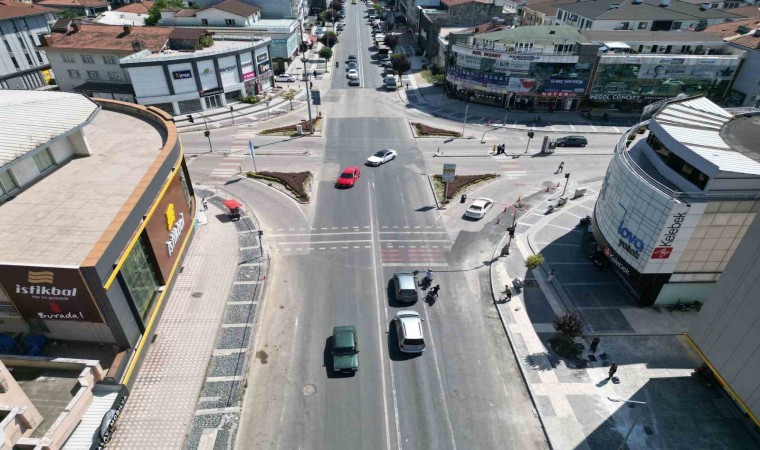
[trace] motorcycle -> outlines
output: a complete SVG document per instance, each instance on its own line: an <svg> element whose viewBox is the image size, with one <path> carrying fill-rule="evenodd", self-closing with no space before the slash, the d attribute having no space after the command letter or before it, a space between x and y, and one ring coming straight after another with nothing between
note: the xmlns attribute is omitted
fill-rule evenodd
<svg viewBox="0 0 760 450"><path fill-rule="evenodd" d="M587 215L586 217L580 219L579 222L578 227L582 227L586 226L591 223L591 217Z"/></svg>
<svg viewBox="0 0 760 450"><path fill-rule="evenodd" d="M428 289L428 288L432 283L432 278L424 277L423 278L420 283L420 287L424 290Z"/></svg>
<svg viewBox="0 0 760 450"><path fill-rule="evenodd" d="M438 294L432 291L429 291L426 296L425 301L431 306L434 304L438 297Z"/></svg>

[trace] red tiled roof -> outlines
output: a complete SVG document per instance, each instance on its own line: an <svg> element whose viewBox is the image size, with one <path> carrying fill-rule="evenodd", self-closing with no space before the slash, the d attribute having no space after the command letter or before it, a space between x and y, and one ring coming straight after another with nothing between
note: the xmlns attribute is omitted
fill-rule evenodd
<svg viewBox="0 0 760 450"><path fill-rule="evenodd" d="M79 24L79 32L70 27L68 33L55 33L45 36L47 44L43 47L63 49L99 50L133 52L133 42L139 41L143 49L148 49L154 52L160 51L167 41L174 28L170 27L131 27L130 32L126 32L123 26L107 25Z"/></svg>
<svg viewBox="0 0 760 450"><path fill-rule="evenodd" d="M733 8L729 10L732 13L742 16L750 18L756 18L760 17L760 7L756 6L747 6L745 7Z"/></svg>
<svg viewBox="0 0 760 450"><path fill-rule="evenodd" d="M2 0L0 3L0 20L5 19L9 19L28 16L38 15L57 12L57 10L47 8L33 4L29 4L9 1L11 0Z"/></svg>
<svg viewBox="0 0 760 450"><path fill-rule="evenodd" d="M488 0L441 0L441 3L449 7L455 6L468 3L473 3L473 2L490 4L492 2Z"/></svg>
<svg viewBox="0 0 760 450"><path fill-rule="evenodd" d="M760 49L760 37L754 37L755 32L760 26L760 19L756 18L750 18L752 19L740 20L708 26L703 32L709 32L717 34L724 38L724 41L752 49ZM748 32L742 34L739 30L739 27L746 27Z"/></svg>
<svg viewBox="0 0 760 450"><path fill-rule="evenodd" d="M489 22L465 29L460 32L467 33L481 33L495 31L499 31L508 28L508 25L504 24L494 24L491 20Z"/></svg>
<svg viewBox="0 0 760 450"><path fill-rule="evenodd" d="M37 4L45 6L66 7L105 7L109 5L107 2L98 0L43 0Z"/></svg>
<svg viewBox="0 0 760 450"><path fill-rule="evenodd" d="M152 1L145 0L137 3L131 3L121 7L115 10L123 13L148 14L149 9L154 5Z"/></svg>

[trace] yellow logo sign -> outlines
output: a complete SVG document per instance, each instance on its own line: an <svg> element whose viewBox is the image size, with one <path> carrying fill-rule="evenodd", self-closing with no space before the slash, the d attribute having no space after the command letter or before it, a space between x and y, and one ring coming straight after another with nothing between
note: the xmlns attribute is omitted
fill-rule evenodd
<svg viewBox="0 0 760 450"><path fill-rule="evenodd" d="M168 205L166 213L167 231L171 231L173 227L176 220L175 210L174 207L173 203Z"/></svg>
<svg viewBox="0 0 760 450"><path fill-rule="evenodd" d="M29 283L40 284L42 283L53 284L54 275L52 271L41 271L37 272L33 271L29 271L27 280Z"/></svg>

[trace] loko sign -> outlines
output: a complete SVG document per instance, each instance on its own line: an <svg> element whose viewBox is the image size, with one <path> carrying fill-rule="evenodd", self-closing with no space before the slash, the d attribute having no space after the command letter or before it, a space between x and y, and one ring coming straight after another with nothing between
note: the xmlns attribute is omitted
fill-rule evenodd
<svg viewBox="0 0 760 450"><path fill-rule="evenodd" d="M644 249L645 245L644 242L629 229L624 226L623 220L621 220L617 229L619 237L618 245L624 250L636 259L639 259L640 254Z"/></svg>
<svg viewBox="0 0 760 450"><path fill-rule="evenodd" d="M0 283L20 315L25 319L57 320L100 323L104 321L78 269L45 267L0 266Z"/></svg>

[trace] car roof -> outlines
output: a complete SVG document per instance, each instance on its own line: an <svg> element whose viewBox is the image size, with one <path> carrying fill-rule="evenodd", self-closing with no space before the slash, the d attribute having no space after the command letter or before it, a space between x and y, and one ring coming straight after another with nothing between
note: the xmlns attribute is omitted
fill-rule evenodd
<svg viewBox="0 0 760 450"><path fill-rule="evenodd" d="M354 326L339 326L333 328L334 345L339 348L350 347L354 347L356 343L355 340L356 331Z"/></svg>
<svg viewBox="0 0 760 450"><path fill-rule="evenodd" d="M399 285L400 289L415 289L416 285L415 281L415 277L413 273L404 272L400 272L395 274L395 275L399 281Z"/></svg>
<svg viewBox="0 0 760 450"><path fill-rule="evenodd" d="M565 138L576 139L585 139L585 137L580 135L568 135L570 136L565 136Z"/></svg>
<svg viewBox="0 0 760 450"><path fill-rule="evenodd" d="M351 172L358 171L359 169L358 167L354 166L349 166L351 167L346 167L343 171L343 173L351 171Z"/></svg>
<svg viewBox="0 0 760 450"><path fill-rule="evenodd" d="M486 202L490 202L493 203L493 200L486 198L479 198L475 200L474 201L472 205L483 206Z"/></svg>
<svg viewBox="0 0 760 450"><path fill-rule="evenodd" d="M420 315L416 311L410 310L403 310L398 312L396 316L400 321L403 331L405 337L409 339L423 339L421 321Z"/></svg>

